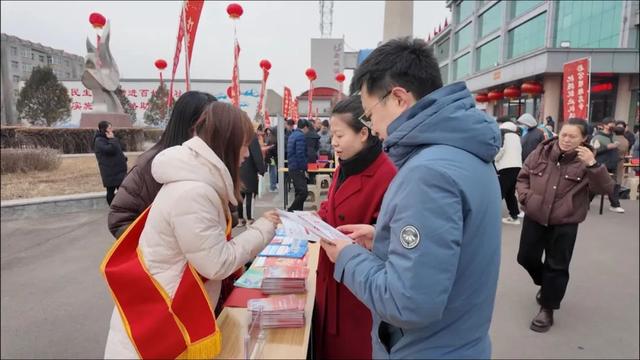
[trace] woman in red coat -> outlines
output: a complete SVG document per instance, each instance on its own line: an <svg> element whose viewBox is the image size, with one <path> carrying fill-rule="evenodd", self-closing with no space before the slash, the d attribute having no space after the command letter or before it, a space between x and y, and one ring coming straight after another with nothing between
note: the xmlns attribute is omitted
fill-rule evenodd
<svg viewBox="0 0 640 360"><path fill-rule="evenodd" d="M391 161L382 151L382 144L359 119L363 112L360 96L352 96L336 104L331 119L332 145L340 162L329 190L328 199L321 204L318 214L324 221L335 227L346 224L375 224L383 197L389 184L395 175L397 170ZM317 359L360 359L371 358L371 315L369 309L364 305L343 285L336 282L333 277L334 266L322 248L319 257L317 273L316 302L314 310L314 347Z"/></svg>

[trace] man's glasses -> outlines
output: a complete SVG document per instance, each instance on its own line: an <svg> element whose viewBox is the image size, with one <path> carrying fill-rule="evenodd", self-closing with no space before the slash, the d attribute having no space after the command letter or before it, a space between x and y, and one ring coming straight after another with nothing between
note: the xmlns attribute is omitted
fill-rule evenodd
<svg viewBox="0 0 640 360"><path fill-rule="evenodd" d="M382 102L391 94L393 89L392 89L388 91L369 109L369 113L367 116L366 112L361 115L358 119L363 125L370 129L372 125L371 120L371 112L376 106Z"/></svg>

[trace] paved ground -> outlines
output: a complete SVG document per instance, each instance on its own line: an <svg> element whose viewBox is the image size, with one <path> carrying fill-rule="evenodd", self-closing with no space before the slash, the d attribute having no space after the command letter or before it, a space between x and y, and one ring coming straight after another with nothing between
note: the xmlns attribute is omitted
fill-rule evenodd
<svg viewBox="0 0 640 360"><path fill-rule="evenodd" d="M93 210L75 214L50 216L29 220L1 221L1 358L102 358L113 303L98 269L100 262L113 241L106 228L106 210ZM628 213L621 215L606 212L599 217L594 200L593 211L580 229L571 270L572 277L562 309L556 313L556 324L547 334L537 334L527 328L537 309L534 298L536 290L525 272L515 263L520 227L504 225L501 274L492 329L493 356L497 358L639 358L639 247L638 202L622 201ZM271 193L256 204L258 213L273 205L282 206L282 201L270 201Z"/></svg>

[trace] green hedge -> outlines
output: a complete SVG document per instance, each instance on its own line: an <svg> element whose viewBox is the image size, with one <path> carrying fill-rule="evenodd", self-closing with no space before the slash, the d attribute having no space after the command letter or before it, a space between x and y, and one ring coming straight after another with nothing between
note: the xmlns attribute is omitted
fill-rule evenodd
<svg viewBox="0 0 640 360"><path fill-rule="evenodd" d="M30 127L1 127L0 132L1 148L49 148L56 149L65 154L88 153L93 152L93 141L96 129L74 128L52 128ZM156 143L163 131L164 130L158 129L128 128L114 129L114 135L120 140L123 150L128 152L143 151L144 141Z"/></svg>

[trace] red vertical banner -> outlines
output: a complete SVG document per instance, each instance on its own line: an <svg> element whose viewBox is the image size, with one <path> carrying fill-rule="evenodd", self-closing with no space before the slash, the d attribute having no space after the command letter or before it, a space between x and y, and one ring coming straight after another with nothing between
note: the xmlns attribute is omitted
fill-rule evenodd
<svg viewBox="0 0 640 360"><path fill-rule="evenodd" d="M185 57L186 61L185 68L187 85L187 89L189 89L189 73L192 54L195 38L200 16L204 3L202 0L185 0L181 9L181 10L176 43L176 48L174 54L171 80L169 94L173 94L173 88L175 77L181 54L183 43L187 46ZM168 101L170 107L172 102L172 96L169 96Z"/></svg>
<svg viewBox="0 0 640 360"><path fill-rule="evenodd" d="M264 121L265 129L268 128L272 127L271 126L269 115L268 111L265 108L265 112Z"/></svg>
<svg viewBox="0 0 640 360"><path fill-rule="evenodd" d="M312 116L312 108L313 90L314 86L313 85L313 80L310 81L310 86L308 92L308 108L307 117L309 120Z"/></svg>
<svg viewBox="0 0 640 360"><path fill-rule="evenodd" d="M266 89L266 83L269 75L269 71L265 68L263 68L263 76L259 98L258 105L257 104L256 119L262 110L264 97ZM265 120L266 122L266 117Z"/></svg>
<svg viewBox="0 0 640 360"><path fill-rule="evenodd" d="M290 110L292 97L291 90L287 87L285 85L284 89L283 98L283 117L286 118L291 118L290 115Z"/></svg>
<svg viewBox="0 0 640 360"><path fill-rule="evenodd" d="M291 108L292 109L291 113L291 117L296 123L299 119L299 113L298 109L299 103L297 97L293 102L293 104Z"/></svg>
<svg viewBox="0 0 640 360"><path fill-rule="evenodd" d="M590 58L583 58L568 62L563 65L563 84L562 88L563 106L563 113L565 122L571 118L580 118L589 121L590 85Z"/></svg>
<svg viewBox="0 0 640 360"><path fill-rule="evenodd" d="M237 39L235 39L234 50L234 62L232 75L232 79L231 103L235 106L239 108L240 107L239 100L240 93L239 76L239 63L238 65L240 51L240 47Z"/></svg>

